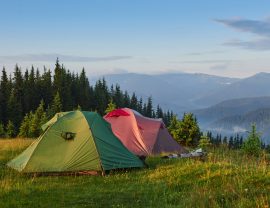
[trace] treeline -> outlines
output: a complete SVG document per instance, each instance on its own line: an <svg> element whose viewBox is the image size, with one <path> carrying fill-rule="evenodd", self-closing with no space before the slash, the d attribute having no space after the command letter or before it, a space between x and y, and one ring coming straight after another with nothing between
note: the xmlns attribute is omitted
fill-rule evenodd
<svg viewBox="0 0 270 208"><path fill-rule="evenodd" d="M148 117L157 118L162 118L167 126L173 116L173 112L169 111L165 111L159 106L153 108L152 97L150 97L145 101L134 93L131 95L126 91L122 91L119 85L108 86L105 79L98 80L95 84L90 85L84 69L79 73L71 72L64 67L64 65L60 65L58 58L53 72L51 70L44 68L42 73L37 69L32 66L31 70L26 69L24 73L18 65L16 65L13 74L8 75L4 67L2 71L0 83L0 137L7 136L12 137L17 136L20 132L20 127L28 125L27 129L34 129L45 121L49 119L56 113L60 111L70 111L78 108L87 111L96 111L103 116L109 103L113 102L117 108L126 107L133 109ZM38 131L34 130L35 133L31 133L30 136L36 136Z"/></svg>
<svg viewBox="0 0 270 208"><path fill-rule="evenodd" d="M243 146L244 142L246 138L244 138L238 134L237 134L233 136L227 137L228 136L223 136L220 134L216 134L216 136L214 136L213 137L212 132L208 131L206 135L210 140L211 144L216 147L222 146L227 147L230 149L241 149ZM270 147L269 143L268 145L263 142L261 142L261 149L266 149L269 153L270 151Z"/></svg>
<svg viewBox="0 0 270 208"><path fill-rule="evenodd" d="M226 137L228 136L223 136L220 134L216 134L216 136L214 136L211 134L213 133L208 131L206 135L210 139L211 143L215 146L219 146L223 145L231 149L240 149L242 147L244 138L238 134L237 134L234 136Z"/></svg>

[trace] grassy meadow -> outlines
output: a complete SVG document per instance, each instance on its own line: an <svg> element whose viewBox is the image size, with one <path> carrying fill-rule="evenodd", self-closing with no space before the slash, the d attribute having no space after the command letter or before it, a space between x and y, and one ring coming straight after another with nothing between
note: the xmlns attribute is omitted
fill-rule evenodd
<svg viewBox="0 0 270 208"><path fill-rule="evenodd" d="M24 175L10 169L5 166L6 162L13 158L29 145L34 140L26 139L0 139L0 207L105 207L261 207L266 208L270 207L270 160L264 156L257 158L248 158L240 152L224 149L211 149L205 162L192 159L161 159L157 157L148 158L147 162L149 166L148 168L127 171L118 171L112 172L104 177L100 176L49 176L37 177Z"/></svg>

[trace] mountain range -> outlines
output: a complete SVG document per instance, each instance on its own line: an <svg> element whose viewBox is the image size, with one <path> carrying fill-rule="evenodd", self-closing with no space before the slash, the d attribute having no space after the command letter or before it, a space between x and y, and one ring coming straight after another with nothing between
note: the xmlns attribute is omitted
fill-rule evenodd
<svg viewBox="0 0 270 208"><path fill-rule="evenodd" d="M134 92L139 96L145 99L152 95L154 104L160 104L165 109L171 109L181 117L184 112L193 112L196 116L203 130L210 130L214 132L221 133L228 136L235 133L246 134L251 124L255 122L258 126L258 130L262 132L262 136L266 142L270 143L270 113L270 73L259 73L247 78L235 78L215 76L206 74L172 73L153 75L130 73L125 73L121 74L117 74L103 75L109 85L114 84L119 84L123 90L127 90L130 93ZM101 77L90 78L90 82L94 82Z"/></svg>

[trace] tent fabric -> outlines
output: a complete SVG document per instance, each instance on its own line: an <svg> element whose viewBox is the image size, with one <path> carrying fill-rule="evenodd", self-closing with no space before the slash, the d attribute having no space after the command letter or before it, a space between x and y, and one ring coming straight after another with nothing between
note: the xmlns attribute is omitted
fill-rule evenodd
<svg viewBox="0 0 270 208"><path fill-rule="evenodd" d="M148 118L143 116L139 113L131 109L127 108L120 109L115 110L117 111L121 110L125 112L130 116L117 116L117 117L105 115L104 119L110 123L114 134L115 134L130 151L137 155L141 156L145 156L158 154L165 153L171 153L175 152L180 153L186 152L186 150L175 141L171 136L163 123L162 119L158 119ZM110 113L113 115L114 110Z"/></svg>
<svg viewBox="0 0 270 208"><path fill-rule="evenodd" d="M143 167L143 163L133 154L127 150L117 137L115 137L106 121L96 113L92 112L78 111L71 111L58 114L43 126L46 131L21 154L7 164L10 167L23 172L59 172L82 171L98 171L109 170L118 168ZM67 140L62 137L63 132L70 132L74 133L74 138L70 140Z"/></svg>
<svg viewBox="0 0 270 208"><path fill-rule="evenodd" d="M112 117L125 116L129 116L130 114L125 111L121 109L115 109L117 110L113 110L113 111L108 113L106 116L107 117Z"/></svg>

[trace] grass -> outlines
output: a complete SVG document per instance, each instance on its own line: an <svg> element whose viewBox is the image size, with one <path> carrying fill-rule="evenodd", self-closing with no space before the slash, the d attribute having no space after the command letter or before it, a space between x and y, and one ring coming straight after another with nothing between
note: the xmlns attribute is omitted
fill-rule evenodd
<svg viewBox="0 0 270 208"><path fill-rule="evenodd" d="M0 140L0 207L103 207L257 207L270 208L270 172L269 161L265 157L257 158L249 158L237 151L232 151L225 149L219 149L211 150L208 155L208 159L204 162L192 159L161 159L157 157L148 158L147 161L149 168L126 171L116 171L104 177L98 176L52 176L40 177L28 176L21 174L9 169L5 166L6 162L18 154L32 142L32 140L22 139L3 140Z"/></svg>

